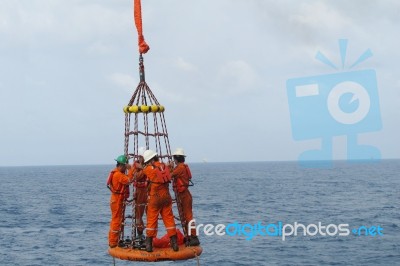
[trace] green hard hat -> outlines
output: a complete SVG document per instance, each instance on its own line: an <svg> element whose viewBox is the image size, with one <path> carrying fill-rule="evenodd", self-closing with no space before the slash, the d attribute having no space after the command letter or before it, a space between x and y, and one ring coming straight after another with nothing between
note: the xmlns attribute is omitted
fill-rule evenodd
<svg viewBox="0 0 400 266"><path fill-rule="evenodd" d="M128 162L128 160L126 156L125 155L121 155L117 157L118 158L114 160L117 161L119 163L123 164L127 164Z"/></svg>

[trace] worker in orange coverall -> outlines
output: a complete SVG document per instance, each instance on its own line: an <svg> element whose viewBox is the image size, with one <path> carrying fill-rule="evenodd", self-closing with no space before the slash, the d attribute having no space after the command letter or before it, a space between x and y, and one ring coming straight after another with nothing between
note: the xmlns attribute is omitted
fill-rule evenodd
<svg viewBox="0 0 400 266"><path fill-rule="evenodd" d="M182 148L177 148L173 154L173 158L176 165L173 169L171 164L172 171L171 175L173 180L173 186L177 193L177 199L181 207L183 215L182 224L184 226L185 230L189 237L186 242L188 246L196 246L200 245L199 239L196 234L196 229L194 228L188 233L188 223L193 220L192 203L192 196L188 188L189 187L189 183L192 177L189 167L185 162L185 158L186 156Z"/></svg>
<svg viewBox="0 0 400 266"><path fill-rule="evenodd" d="M146 150L143 154L145 166L143 172L146 176L149 183L147 207L146 246L146 252L153 252L153 238L157 236L158 224L158 216L161 214L167 233L170 238L171 247L174 251L178 251L179 249L177 242L177 235L173 212L172 211L172 199L169 190L169 185L171 178L168 167L163 163L159 162L157 153L151 150Z"/></svg>
<svg viewBox="0 0 400 266"><path fill-rule="evenodd" d="M143 216L145 210L145 206L147 202L147 185L146 176L143 172L144 160L143 156L139 155L137 161L133 164L134 174L133 173L134 178L134 182L135 192L134 196L135 204L135 212L137 231L139 239L142 239L144 228Z"/></svg>
<svg viewBox="0 0 400 266"><path fill-rule="evenodd" d="M117 162L116 168L110 172L109 179L108 177L107 185L111 191L110 205L112 218L111 218L109 234L108 238L110 248L113 248L117 246L119 241L119 237L122 229L122 223L124 216L124 201L129 195L129 185L133 180L133 170L128 163L128 159L124 154L115 159ZM125 174L128 168L128 175Z"/></svg>

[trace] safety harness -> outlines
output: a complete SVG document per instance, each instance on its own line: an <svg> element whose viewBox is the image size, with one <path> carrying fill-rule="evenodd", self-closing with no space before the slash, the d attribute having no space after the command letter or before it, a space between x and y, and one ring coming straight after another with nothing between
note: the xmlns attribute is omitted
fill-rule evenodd
<svg viewBox="0 0 400 266"><path fill-rule="evenodd" d="M185 168L186 174L186 176L185 177L177 176L176 177L174 186L176 186L178 192L182 192L186 190L189 186L193 186L194 185L192 181L191 182L192 175L189 167L187 164L183 164Z"/></svg>
<svg viewBox="0 0 400 266"><path fill-rule="evenodd" d="M111 171L107 180L107 186L112 193L115 194L124 194L124 198L128 199L130 194L129 187L130 186L124 185L118 190L114 189L113 184L113 178L116 171L112 170L114 171Z"/></svg>
<svg viewBox="0 0 400 266"><path fill-rule="evenodd" d="M147 187L147 182L146 178L142 178L139 180L137 180L138 175L141 170L140 170L141 169L137 166L141 164L139 162L135 162L134 167L134 169L137 169L138 171L135 172L134 185L137 188L143 188Z"/></svg>
<svg viewBox="0 0 400 266"><path fill-rule="evenodd" d="M164 163L161 163L159 166L151 165L152 169L155 169L156 177L152 180L148 180L149 183L159 184L163 184L170 183L171 181L171 175L168 167L166 167Z"/></svg>

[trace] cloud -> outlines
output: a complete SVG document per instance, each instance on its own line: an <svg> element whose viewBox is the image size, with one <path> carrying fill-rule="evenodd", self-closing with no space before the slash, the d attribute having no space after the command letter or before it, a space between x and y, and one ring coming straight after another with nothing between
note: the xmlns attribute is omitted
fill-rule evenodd
<svg viewBox="0 0 400 266"><path fill-rule="evenodd" d="M132 93L134 89L132 88L136 88L138 83L135 79L135 78L128 74L120 73L114 73L109 76L108 75L108 80L109 80L116 85L124 89L126 92L131 93Z"/></svg>
<svg viewBox="0 0 400 266"><path fill-rule="evenodd" d="M114 46L109 44L107 44L103 41L96 41L94 42L88 46L87 51L90 55L107 55L112 54L115 50Z"/></svg>
<svg viewBox="0 0 400 266"><path fill-rule="evenodd" d="M180 104L190 104L197 101L196 100L196 99L191 96L193 95L187 94L187 91L183 91L178 88L169 88L157 82L151 82L147 84L150 88L162 105L166 105L166 106L170 104L173 105Z"/></svg>
<svg viewBox="0 0 400 266"><path fill-rule="evenodd" d="M90 40L96 37L107 35L110 37L115 36L133 25L131 17L131 10L113 7L106 3L100 4L93 1L74 1L33 0L25 1L23 5L18 1L1 1L0 6L0 33L6 34L12 37L10 41L28 42L40 38L42 42L45 37L46 41L61 42L80 42Z"/></svg>
<svg viewBox="0 0 400 266"><path fill-rule="evenodd" d="M255 84L257 77L255 71L250 64L242 60L233 60L227 62L220 67L218 73L218 78L221 84L222 83L224 88L231 92L238 93L248 91Z"/></svg>
<svg viewBox="0 0 400 266"><path fill-rule="evenodd" d="M328 30L338 30L348 26L351 24L349 19L341 14L335 9L325 3L321 2L313 2L311 3L302 3L299 8L299 11L291 16L289 20L293 23L303 25L309 28L316 28Z"/></svg>
<svg viewBox="0 0 400 266"><path fill-rule="evenodd" d="M179 57L176 59L175 66L184 71L191 72L198 70L196 69L198 68L194 65L186 61L181 57Z"/></svg>

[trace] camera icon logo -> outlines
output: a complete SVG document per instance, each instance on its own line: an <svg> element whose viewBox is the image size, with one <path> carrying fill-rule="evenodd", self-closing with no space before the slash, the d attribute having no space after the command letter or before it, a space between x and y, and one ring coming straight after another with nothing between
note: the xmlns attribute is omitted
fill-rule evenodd
<svg viewBox="0 0 400 266"><path fill-rule="evenodd" d="M347 160L379 160L381 156L380 151L375 147L367 145L361 145L357 143L357 134L378 131L382 128L376 74L375 70L369 69L354 71L345 71L329 74L289 79L286 84L291 121L292 135L295 140L321 139L321 149L304 151L299 157L299 162L305 166L328 167L332 165L332 140L334 136L347 136ZM339 40L343 69L348 40ZM368 48L350 68L351 68L373 55ZM338 68L318 51L316 58L331 67Z"/></svg>
<svg viewBox="0 0 400 266"><path fill-rule="evenodd" d="M344 124L355 124L362 121L366 116L370 109L370 98L368 92L358 83L347 81L338 84L332 89L328 96L328 108L329 112L334 119L338 122ZM344 101L346 102L340 101L347 95L353 97L350 99L347 97ZM354 105L357 105L357 108L354 108ZM355 103L353 102L358 101ZM353 107L352 109L351 104Z"/></svg>

